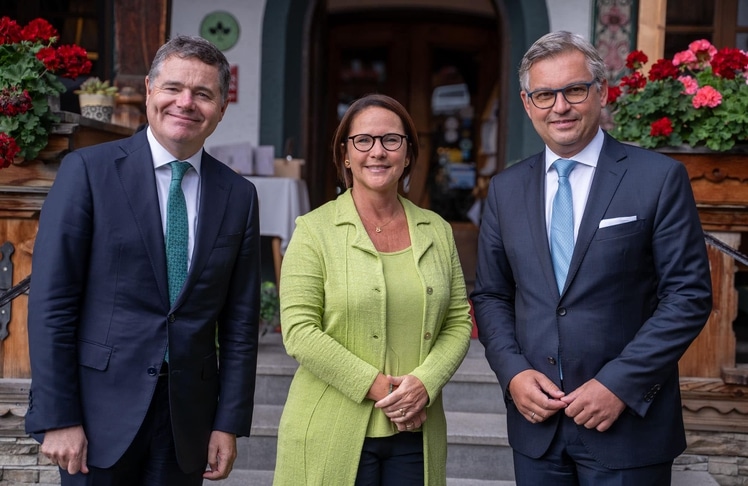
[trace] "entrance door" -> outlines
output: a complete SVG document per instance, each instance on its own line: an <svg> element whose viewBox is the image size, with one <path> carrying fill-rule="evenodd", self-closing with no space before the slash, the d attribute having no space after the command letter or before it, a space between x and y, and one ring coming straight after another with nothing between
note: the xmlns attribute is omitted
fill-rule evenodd
<svg viewBox="0 0 748 486"><path fill-rule="evenodd" d="M331 142L335 128L350 103L368 93L382 93L393 97L402 103L413 117L419 136L419 158L402 193L420 206L434 210L452 224L467 284L470 290L474 279L478 227L472 222L478 218L475 209L476 191L487 186L488 178L502 167L497 111L500 59L498 22L493 18L452 15L429 18L419 11L415 14L401 14L396 20L388 13L386 19L372 19L364 14L343 17L331 16L327 18L327 51L319 52L315 72L324 73L325 79L312 79L314 121L309 128L309 164L307 172L312 207L333 199L342 190L332 160Z"/></svg>
<svg viewBox="0 0 748 486"><path fill-rule="evenodd" d="M328 20L328 77L324 95L326 102L321 108L324 121L312 136L318 145L316 166L309 169L316 174L324 173L322 187L311 189L314 206L334 198L340 190L332 161L330 142L340 119L350 103L368 93L381 93L394 97L404 105L413 118L419 133L421 155L412 173L405 194L420 206L432 208L451 221L468 221L467 210L471 203L481 140L481 126L492 100L497 94L499 55L497 26L494 19L459 18L420 19L411 17L395 20L375 20L352 22L350 16L340 20L332 16Z"/></svg>

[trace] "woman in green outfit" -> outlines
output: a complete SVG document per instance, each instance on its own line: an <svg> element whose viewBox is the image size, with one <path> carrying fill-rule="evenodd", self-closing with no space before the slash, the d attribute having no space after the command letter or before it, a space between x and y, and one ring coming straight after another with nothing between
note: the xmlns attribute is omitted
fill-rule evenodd
<svg viewBox="0 0 748 486"><path fill-rule="evenodd" d="M333 141L335 164L348 190L334 200L297 219L297 226L284 258L280 282L281 318L285 350L300 363L292 383L280 424L275 485L446 485L446 423L440 393L467 353L472 326L464 281L450 225L435 213L420 208L398 194L399 182L409 173L418 156L418 140L413 120L399 102L384 95L369 95L354 102L341 120Z"/></svg>

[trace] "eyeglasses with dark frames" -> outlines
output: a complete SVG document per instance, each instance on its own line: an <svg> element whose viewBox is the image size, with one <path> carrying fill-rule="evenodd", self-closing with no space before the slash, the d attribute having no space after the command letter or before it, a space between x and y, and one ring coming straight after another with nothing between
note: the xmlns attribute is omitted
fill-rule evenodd
<svg viewBox="0 0 748 486"><path fill-rule="evenodd" d="M350 136L345 138L346 143L349 139L353 144L354 148L361 152L366 152L372 149L375 143L376 139L379 139L383 148L388 151L396 151L402 146L403 140L407 140L409 136L395 133L389 133L379 136L375 136L367 134L359 134Z"/></svg>
<svg viewBox="0 0 748 486"><path fill-rule="evenodd" d="M597 82L594 80L590 82L580 83L573 83L558 89L540 89L526 93L533 104L540 109L549 109L554 106L557 98L557 94L561 93L565 100L570 104L580 104L588 99L590 87Z"/></svg>

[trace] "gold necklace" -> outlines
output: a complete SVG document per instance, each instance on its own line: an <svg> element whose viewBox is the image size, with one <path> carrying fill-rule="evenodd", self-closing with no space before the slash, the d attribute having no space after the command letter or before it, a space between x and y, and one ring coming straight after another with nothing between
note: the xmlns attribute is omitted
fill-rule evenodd
<svg viewBox="0 0 748 486"><path fill-rule="evenodd" d="M395 212L395 213L390 220L385 223L381 225L379 225L373 224L376 233L381 233L383 228L390 224L397 217L399 213L399 210ZM366 218L363 218L367 221L366 222L372 225L371 221Z"/></svg>

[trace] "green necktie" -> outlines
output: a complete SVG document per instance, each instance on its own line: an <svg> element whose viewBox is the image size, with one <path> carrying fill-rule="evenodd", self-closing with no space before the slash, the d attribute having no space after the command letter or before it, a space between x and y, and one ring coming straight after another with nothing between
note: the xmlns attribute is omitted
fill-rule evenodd
<svg viewBox="0 0 748 486"><path fill-rule="evenodd" d="M187 277L188 261L188 244L189 236L186 204L181 185L184 174L192 166L187 162L175 161L170 163L172 175L167 204L166 229L166 251L170 305L174 303L182 288Z"/></svg>

